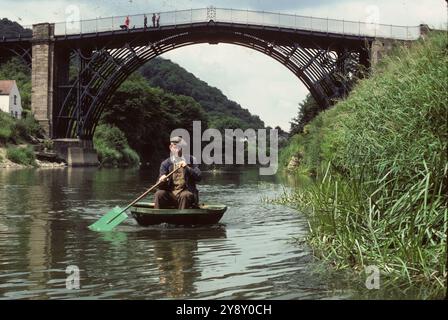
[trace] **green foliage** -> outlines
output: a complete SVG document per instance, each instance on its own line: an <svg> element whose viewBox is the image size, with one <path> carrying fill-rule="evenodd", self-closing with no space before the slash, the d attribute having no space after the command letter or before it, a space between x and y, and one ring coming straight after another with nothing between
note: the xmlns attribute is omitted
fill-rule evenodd
<svg viewBox="0 0 448 320"><path fill-rule="evenodd" d="M17 57L13 57L6 62L0 65L0 80L16 80L17 85L21 96L22 106L24 110L31 110L31 74L30 70L24 63L24 62Z"/></svg>
<svg viewBox="0 0 448 320"><path fill-rule="evenodd" d="M129 147L128 142L123 132L116 127L103 124L97 127L93 140L101 165L106 166L125 166L138 165L140 160L137 153Z"/></svg>
<svg viewBox="0 0 448 320"><path fill-rule="evenodd" d="M14 127L14 119L8 114L4 112L0 111L0 144L6 144L11 138L13 133Z"/></svg>
<svg viewBox="0 0 448 320"><path fill-rule="evenodd" d="M35 157L33 149L29 146L25 147L14 147L12 146L7 148L7 152L6 155L9 160L15 163L25 165L36 165L35 161Z"/></svg>
<svg viewBox="0 0 448 320"><path fill-rule="evenodd" d="M14 129L14 135L16 140L27 141L31 141L31 137L42 137L42 130L39 124L35 119L31 112L25 112L24 114L25 116L20 119L16 121Z"/></svg>
<svg viewBox="0 0 448 320"><path fill-rule="evenodd" d="M279 156L279 165L281 168L285 168L288 166L289 162L292 158L293 157L297 157L302 160L303 154L303 145L298 141L297 140L301 137L298 135L296 135L289 138L288 142L281 150Z"/></svg>
<svg viewBox="0 0 448 320"><path fill-rule="evenodd" d="M217 118L211 122L209 126L213 128L217 129L224 133L224 129L236 129L240 128L244 130L246 129L244 123L240 119L232 117L224 116L223 117Z"/></svg>
<svg viewBox="0 0 448 320"><path fill-rule="evenodd" d="M38 123L30 113L25 112L26 117L16 120L18 119L13 118L8 114L4 112L0 112L0 144L12 143L17 144L32 141L31 137L41 137L41 129Z"/></svg>
<svg viewBox="0 0 448 320"><path fill-rule="evenodd" d="M48 150L52 150L54 146L54 144L52 140L50 139L45 139L42 143L43 147L47 149Z"/></svg>
<svg viewBox="0 0 448 320"><path fill-rule="evenodd" d="M257 129L264 128L264 124L259 117L251 114L248 110L243 108L235 102L228 100L226 96L218 89L210 86L205 82L198 79L195 76L171 61L160 58L155 58L146 64L140 69L140 73L148 80L151 86L158 87L175 94L189 96L199 103L208 115L210 120L209 127L218 128L214 125L220 125L220 119L229 118L233 119L241 124L240 128L244 129L251 128Z"/></svg>
<svg viewBox="0 0 448 320"><path fill-rule="evenodd" d="M27 35L31 36L32 34L32 30L28 29L24 29L21 25L6 18L2 18L1 20L0 18L0 33L2 36L9 37L17 37L20 35L24 36Z"/></svg>
<svg viewBox="0 0 448 320"><path fill-rule="evenodd" d="M321 108L309 93L304 100L299 104L299 108L298 115L289 123L291 124L290 135L294 135L297 134L302 133L305 126L307 124L317 116L322 110Z"/></svg>
<svg viewBox="0 0 448 320"><path fill-rule="evenodd" d="M433 34L426 40L421 40L410 48L401 48L387 58L370 78L360 82L347 100L340 102L333 108L322 113L306 126L303 133L294 137L285 152L292 154L298 150L304 152L303 161L308 168L318 174L325 168L315 188L300 190L290 199L293 203L306 207L311 218L311 241L323 256L341 266L362 266L374 263L393 275L413 281L424 281L442 287L446 263L446 250L448 187L447 178L448 168L447 155L448 139L447 116L448 37L445 33ZM280 158L285 161L287 154Z"/></svg>
<svg viewBox="0 0 448 320"><path fill-rule="evenodd" d="M166 156L168 152L169 136L172 130L179 128L187 129L191 134L193 121L202 121L202 127L206 130L207 122L207 117L201 106L190 97L173 95L165 92L158 88L151 88L145 78L138 74L134 74L123 83L114 95L112 104L105 110L102 116L102 122L113 125L125 133L131 147L135 150L147 161L157 161Z"/></svg>

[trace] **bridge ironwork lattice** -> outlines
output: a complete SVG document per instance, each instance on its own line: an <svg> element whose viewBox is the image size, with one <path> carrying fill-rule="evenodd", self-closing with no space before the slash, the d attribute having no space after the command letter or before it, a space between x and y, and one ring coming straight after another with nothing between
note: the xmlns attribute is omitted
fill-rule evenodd
<svg viewBox="0 0 448 320"><path fill-rule="evenodd" d="M123 28L125 16L66 22L50 24L51 34L47 41L51 44L56 73L52 81L51 134L53 138L75 138L91 139L102 112L110 101L115 91L128 76L149 60L171 50L198 43L228 43L246 47L267 55L281 63L292 72L303 82L323 110L348 94L357 79L366 75L366 71L370 66L369 54L372 43L376 37L411 40L419 37L419 27L390 26L276 13L208 7L209 8L164 12L160 12L160 28L144 24L144 15L130 15L130 28ZM36 41L30 34L31 30L25 29L24 33L0 37L0 46L9 50L9 54L0 55L4 59L15 53L30 64L32 52L31 48ZM69 75L69 65L77 67L77 73Z"/></svg>

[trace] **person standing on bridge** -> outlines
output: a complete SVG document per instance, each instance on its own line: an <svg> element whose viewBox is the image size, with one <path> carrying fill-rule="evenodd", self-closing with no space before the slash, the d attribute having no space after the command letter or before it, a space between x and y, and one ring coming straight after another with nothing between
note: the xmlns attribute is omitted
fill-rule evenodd
<svg viewBox="0 0 448 320"><path fill-rule="evenodd" d="M186 156L189 160L189 165L186 159L182 154L182 148L187 146L185 141L180 137L174 137L170 139L170 157L161 163L159 181L165 181L160 185L159 190L155 193L154 202L155 200L154 209L165 209L174 206L180 209L185 209L197 206L199 201L198 196L198 191L195 184L201 180L201 172L196 162L194 157L190 155ZM180 169L167 179L166 176L171 172L180 167Z"/></svg>
<svg viewBox="0 0 448 320"><path fill-rule="evenodd" d="M145 13L144 15L144 28L146 31L147 27L147 17Z"/></svg>
<svg viewBox="0 0 448 320"><path fill-rule="evenodd" d="M154 12L152 18L153 25L154 29L156 26L156 15Z"/></svg>
<svg viewBox="0 0 448 320"><path fill-rule="evenodd" d="M125 23L126 30L127 29L129 29L130 21L130 20L129 16L126 16Z"/></svg>
<svg viewBox="0 0 448 320"><path fill-rule="evenodd" d="M120 25L120 28L124 30L128 30L129 28L130 21L129 16L126 16L125 21L123 25Z"/></svg>
<svg viewBox="0 0 448 320"><path fill-rule="evenodd" d="M160 26L160 13L158 13L157 16L156 20L157 28L161 27Z"/></svg>

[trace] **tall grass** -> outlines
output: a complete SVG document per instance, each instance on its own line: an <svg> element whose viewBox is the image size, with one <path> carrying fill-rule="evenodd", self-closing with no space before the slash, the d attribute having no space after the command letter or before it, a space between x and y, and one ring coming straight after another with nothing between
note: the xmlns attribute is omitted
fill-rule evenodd
<svg viewBox="0 0 448 320"><path fill-rule="evenodd" d="M380 265L383 271L393 276L412 282L423 281L441 288L446 285L446 251L448 188L447 172L448 114L448 38L445 32L432 35L409 48L402 47L387 59L371 78L360 82L348 99L337 104L334 108L323 113L310 123L308 132L295 138L296 149L303 149L305 165L319 174L318 183L313 187L298 189L295 194L287 196L282 200L295 203L310 215L310 240L319 255L333 262L336 266L358 268L370 264Z"/></svg>
<svg viewBox="0 0 448 320"><path fill-rule="evenodd" d="M308 216L310 232L308 240L315 250L316 255L326 260L337 268L353 268L362 271L367 265L376 265L390 277L411 282L425 282L440 288L444 288L446 273L446 255L447 209L443 201L445 196L439 192L436 199L429 201L428 187L430 172L426 170L425 177L418 181L401 196L391 201L391 195L395 190L385 190L385 179L375 190L355 183L363 183L358 180L349 180L331 172L330 164L324 174L318 178L318 183L308 185L291 194L285 194L279 201L296 205L299 210Z"/></svg>

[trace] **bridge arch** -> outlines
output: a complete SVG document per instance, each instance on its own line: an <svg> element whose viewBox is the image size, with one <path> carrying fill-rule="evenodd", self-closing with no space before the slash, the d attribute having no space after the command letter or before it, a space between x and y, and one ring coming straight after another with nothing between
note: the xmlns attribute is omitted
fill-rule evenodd
<svg viewBox="0 0 448 320"><path fill-rule="evenodd" d="M53 138L79 138L88 140L92 138L102 112L119 86L134 72L148 61L164 53L181 47L203 43L226 43L246 47L267 55L281 63L296 75L323 109L328 107L349 92L362 66L367 67L366 53L368 49L368 43L353 47L341 45L336 41L322 45L274 35L257 31L253 32L232 27L217 27L212 21L205 26L192 27L187 30L179 29L167 34L163 34L158 38L149 40L143 35L138 35L120 44L104 43L102 47L92 48L88 54L80 49L71 51L83 61L78 77L70 87L59 107L53 111Z"/></svg>

